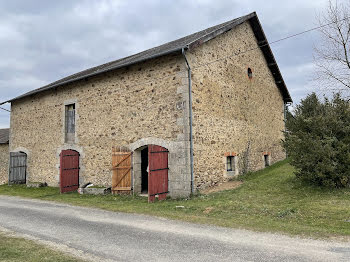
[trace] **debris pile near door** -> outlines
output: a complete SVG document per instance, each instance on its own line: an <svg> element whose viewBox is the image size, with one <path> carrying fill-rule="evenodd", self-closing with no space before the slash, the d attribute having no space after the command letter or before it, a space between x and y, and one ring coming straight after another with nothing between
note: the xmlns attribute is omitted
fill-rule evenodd
<svg viewBox="0 0 350 262"><path fill-rule="evenodd" d="M46 187L49 185L45 182L28 182L27 185L27 187L31 188L29 187L37 188L42 187Z"/></svg>
<svg viewBox="0 0 350 262"><path fill-rule="evenodd" d="M111 188L96 188L90 187L86 187L84 188L79 188L78 191L79 194L83 194L96 195L104 195L111 194Z"/></svg>
<svg viewBox="0 0 350 262"><path fill-rule="evenodd" d="M94 185L90 182L89 182L85 184L80 188L84 188L89 187Z"/></svg>

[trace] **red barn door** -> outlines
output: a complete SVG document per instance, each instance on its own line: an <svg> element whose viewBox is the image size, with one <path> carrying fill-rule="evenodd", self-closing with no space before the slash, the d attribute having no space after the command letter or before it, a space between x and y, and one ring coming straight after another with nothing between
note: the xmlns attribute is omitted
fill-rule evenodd
<svg viewBox="0 0 350 262"><path fill-rule="evenodd" d="M71 150L62 150L61 154L60 155L60 192L63 193L68 192L75 191L78 189L79 185L79 154L77 151Z"/></svg>
<svg viewBox="0 0 350 262"><path fill-rule="evenodd" d="M158 194L158 199L161 200L166 199L168 191L168 150L160 146L154 145L149 145L148 156L149 164L148 187L148 198L149 202L153 202Z"/></svg>

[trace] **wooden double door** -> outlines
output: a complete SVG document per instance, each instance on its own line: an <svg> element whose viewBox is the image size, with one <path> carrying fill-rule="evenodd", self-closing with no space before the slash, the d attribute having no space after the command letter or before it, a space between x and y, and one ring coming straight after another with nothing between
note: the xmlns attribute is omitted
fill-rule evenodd
<svg viewBox="0 0 350 262"><path fill-rule="evenodd" d="M169 151L165 148L160 146L154 145L148 145L148 165L147 169L148 177L147 181L148 187L148 198L149 202L153 202L157 196L159 200L166 199L168 192L168 173L169 169L168 164L168 157ZM115 193L127 192L131 192L132 188L132 179L131 175L132 165L132 152L122 151L113 149L112 156L112 167L113 171L112 182L112 192Z"/></svg>

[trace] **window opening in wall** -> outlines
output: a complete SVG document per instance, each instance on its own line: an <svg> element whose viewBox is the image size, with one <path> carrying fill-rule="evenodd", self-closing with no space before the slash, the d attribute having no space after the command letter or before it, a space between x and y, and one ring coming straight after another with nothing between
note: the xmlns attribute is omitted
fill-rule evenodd
<svg viewBox="0 0 350 262"><path fill-rule="evenodd" d="M148 160L148 147L147 147L142 150L141 151L141 193L144 194L148 194L148 175L149 171Z"/></svg>
<svg viewBox="0 0 350 262"><path fill-rule="evenodd" d="M235 171L235 156L228 156L227 159L227 171Z"/></svg>
<svg viewBox="0 0 350 262"><path fill-rule="evenodd" d="M68 142L74 142L75 138L75 104L65 105L65 141Z"/></svg>
<svg viewBox="0 0 350 262"><path fill-rule="evenodd" d="M266 154L265 156L264 154L264 159L265 167L271 166L270 165L270 156Z"/></svg>
<svg viewBox="0 0 350 262"><path fill-rule="evenodd" d="M248 68L247 72L249 79L252 79L252 75L253 77L252 73L252 69L250 68Z"/></svg>

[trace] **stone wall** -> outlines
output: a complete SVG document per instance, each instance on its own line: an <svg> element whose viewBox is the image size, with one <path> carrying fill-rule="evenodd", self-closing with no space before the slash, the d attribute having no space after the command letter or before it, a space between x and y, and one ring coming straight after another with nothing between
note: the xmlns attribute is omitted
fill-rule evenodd
<svg viewBox="0 0 350 262"><path fill-rule="evenodd" d="M172 167L169 174L169 184L171 196L181 196L189 194L190 186L188 143L188 122L186 117L188 110L188 95L185 89L188 77L184 74L185 64L183 58L179 55L171 55L102 74L12 102L10 146L11 151L25 151L28 155L27 181L47 182L50 186L57 186L59 182L59 154L62 149L74 149L80 153L80 183L91 182L95 184L107 186L111 184L111 159L112 147L125 146L137 151L137 146L142 146L144 141L150 143L161 140L171 145L170 158L169 163ZM66 144L64 138L64 131L65 105L75 103L76 119L75 144Z"/></svg>
<svg viewBox="0 0 350 262"><path fill-rule="evenodd" d="M257 170L264 167L264 154L269 154L270 162L273 163L286 157L280 143L283 137L284 121L284 115L283 110L284 104L282 96L274 81L274 79L258 46L252 30L248 22L241 25L192 50L187 53L192 68L193 98L193 123L195 184L199 189L214 185L219 182L227 180L230 175L226 170L226 155L237 155L239 173L245 170ZM251 80L247 75L248 68L252 68L253 76ZM256 47L255 50L238 55L239 53ZM215 60L219 61L203 66L203 64ZM220 59L228 56L232 57Z"/></svg>
<svg viewBox="0 0 350 262"><path fill-rule="evenodd" d="M0 144L0 185L8 182L9 157L9 145L7 144Z"/></svg>
<svg viewBox="0 0 350 262"><path fill-rule="evenodd" d="M156 144L169 148L169 190L171 196L187 196L190 192L189 137L189 114L188 78L184 58L180 55L171 55L105 73L12 102L10 146L10 150L27 152L28 164L27 176L29 181L44 182L56 186L59 182L59 154L62 149L74 149L80 153L80 183L91 182L95 184L108 186L111 182L111 157L112 147L124 146L134 151L133 166L133 184L136 191L140 189L140 153L139 149L149 144ZM268 68L248 22L246 22L186 53L192 68L194 161L195 185L199 189L211 186L245 170L256 170L264 167L264 154L269 155L269 162L273 163L286 157L280 143L283 136L283 99ZM75 103L76 117L75 144L65 143L64 134L65 105ZM231 172L226 172L226 159L228 155L234 155L238 168ZM248 68L252 68L253 76L251 80L247 75ZM239 53L255 47L254 51ZM216 60L208 65L203 65Z"/></svg>

